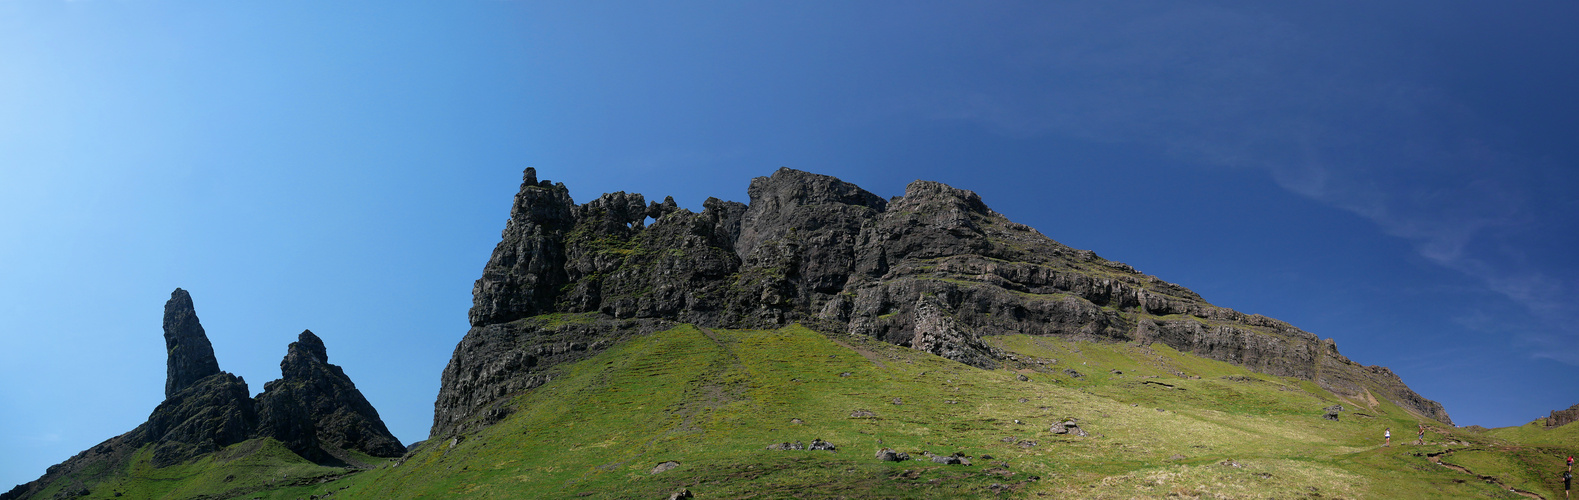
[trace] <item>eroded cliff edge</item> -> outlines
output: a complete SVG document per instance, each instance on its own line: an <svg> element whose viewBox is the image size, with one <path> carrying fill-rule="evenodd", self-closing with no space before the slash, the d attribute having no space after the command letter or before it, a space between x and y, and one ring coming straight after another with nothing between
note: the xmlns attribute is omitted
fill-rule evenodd
<svg viewBox="0 0 1579 500"><path fill-rule="evenodd" d="M542 180L528 167L501 238L475 287L470 330L459 344L443 374L431 435L443 436L504 417L504 397L549 381L556 365L586 357L627 336L653 331L680 322L723 328L774 327L798 321L820 329L870 336L984 368L999 367L1005 356L981 340L986 336L1014 333L1161 344L1208 358L1233 363L1264 373L1308 379L1338 394L1362 398L1368 390L1426 418L1452 423L1441 405L1415 393L1387 368L1357 364L1338 353L1334 343L1274 319L1213 306L1192 291L1082 250L1070 248L990 210L976 193L925 180L911 183L902 196L887 200L836 178L784 168L750 182L748 204L708 198L701 213L677 207L672 198L652 203L639 194L613 192L577 205L564 185Z"/></svg>

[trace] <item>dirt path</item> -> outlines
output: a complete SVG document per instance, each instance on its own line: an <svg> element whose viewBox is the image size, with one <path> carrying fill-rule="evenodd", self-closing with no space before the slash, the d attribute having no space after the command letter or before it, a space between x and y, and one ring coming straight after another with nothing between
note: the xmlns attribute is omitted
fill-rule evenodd
<svg viewBox="0 0 1579 500"><path fill-rule="evenodd" d="M1510 487L1496 478L1491 476L1477 474L1464 467L1448 463L1442 462L1442 457L1457 450L1452 449L1447 449L1440 452L1425 455L1429 461L1447 468L1467 474L1473 475L1485 482L1496 485L1501 488L1524 496L1529 498L1545 500L1545 497L1533 492Z"/></svg>

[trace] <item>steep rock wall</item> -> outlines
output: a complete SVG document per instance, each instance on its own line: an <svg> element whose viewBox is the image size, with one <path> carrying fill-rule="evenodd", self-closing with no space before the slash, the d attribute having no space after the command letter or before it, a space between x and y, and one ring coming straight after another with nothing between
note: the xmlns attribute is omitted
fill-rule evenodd
<svg viewBox="0 0 1579 500"><path fill-rule="evenodd" d="M1338 394L1358 396L1369 389L1422 416L1451 423L1442 405L1417 395L1386 368L1361 366L1339 355L1334 344L1280 321L1213 306L1192 291L1082 250L1070 248L991 210L976 193L929 181L911 182L902 196L887 200L835 178L785 168L750 181L749 205L709 199L700 214L676 207L672 199L651 204L640 194L610 193L578 206L563 185L538 180L534 169L527 169L500 243L474 288L473 325L444 374L432 435L441 436L463 429L465 421L552 373L553 361L539 358L526 369L508 365L554 343L553 336L523 341L520 332L543 330L517 320L545 313L594 314L588 318L657 320L733 328L773 327L794 322L874 337L988 369L999 365L1002 355L981 339L985 336L1017 333L1110 341L1160 342L1178 350L1272 374L1309 379ZM606 328L613 338L631 333L591 319L592 329ZM595 344L596 331L577 330L585 345Z"/></svg>

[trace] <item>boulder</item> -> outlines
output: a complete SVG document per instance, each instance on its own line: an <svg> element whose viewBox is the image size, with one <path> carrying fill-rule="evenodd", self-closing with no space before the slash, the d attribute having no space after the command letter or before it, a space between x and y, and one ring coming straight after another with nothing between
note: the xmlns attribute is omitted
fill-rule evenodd
<svg viewBox="0 0 1579 500"><path fill-rule="evenodd" d="M876 454L876 458L881 461L890 462L897 462L909 460L911 458L908 454L890 449L885 447L879 450Z"/></svg>

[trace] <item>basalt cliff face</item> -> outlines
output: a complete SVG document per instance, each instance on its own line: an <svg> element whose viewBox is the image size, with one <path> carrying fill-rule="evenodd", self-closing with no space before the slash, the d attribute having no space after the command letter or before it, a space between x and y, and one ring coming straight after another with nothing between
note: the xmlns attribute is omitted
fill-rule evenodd
<svg viewBox="0 0 1579 500"><path fill-rule="evenodd" d="M431 435L444 436L496 421L508 413L507 397L551 380L556 365L585 358L621 339L681 323L730 328L774 327L798 321L818 329L870 336L987 369L1017 363L982 339L993 335L1026 334L1076 339L1155 343L1270 374L1308 379L1338 394L1363 399L1372 391L1421 416L1451 423L1442 406L1413 392L1387 368L1359 365L1339 354L1334 343L1277 320L1213 306L1192 291L1082 250L1070 248L989 209L975 193L934 182L913 181L902 196L887 200L836 178L784 168L749 183L749 205L709 198L700 213L677 207L672 198L652 203L639 194L616 192L576 205L564 185L541 180L528 168L501 238L473 291L472 325L443 373Z"/></svg>
<svg viewBox="0 0 1579 500"><path fill-rule="evenodd" d="M328 364L326 350L320 338L305 330L281 363L283 379L266 383L264 392L253 398L244 379L220 370L211 345L199 321L189 293L177 287L166 304L163 323L167 352L166 399L157 406L146 422L130 432L107 440L47 470L45 476L0 495L0 500L29 498L58 478L77 471L116 470L138 449L152 444L152 461L156 468L181 463L247 440L266 437L277 439L302 457L321 463L336 463L349 449L379 457L396 457L405 449L387 429L376 412L338 366Z"/></svg>

